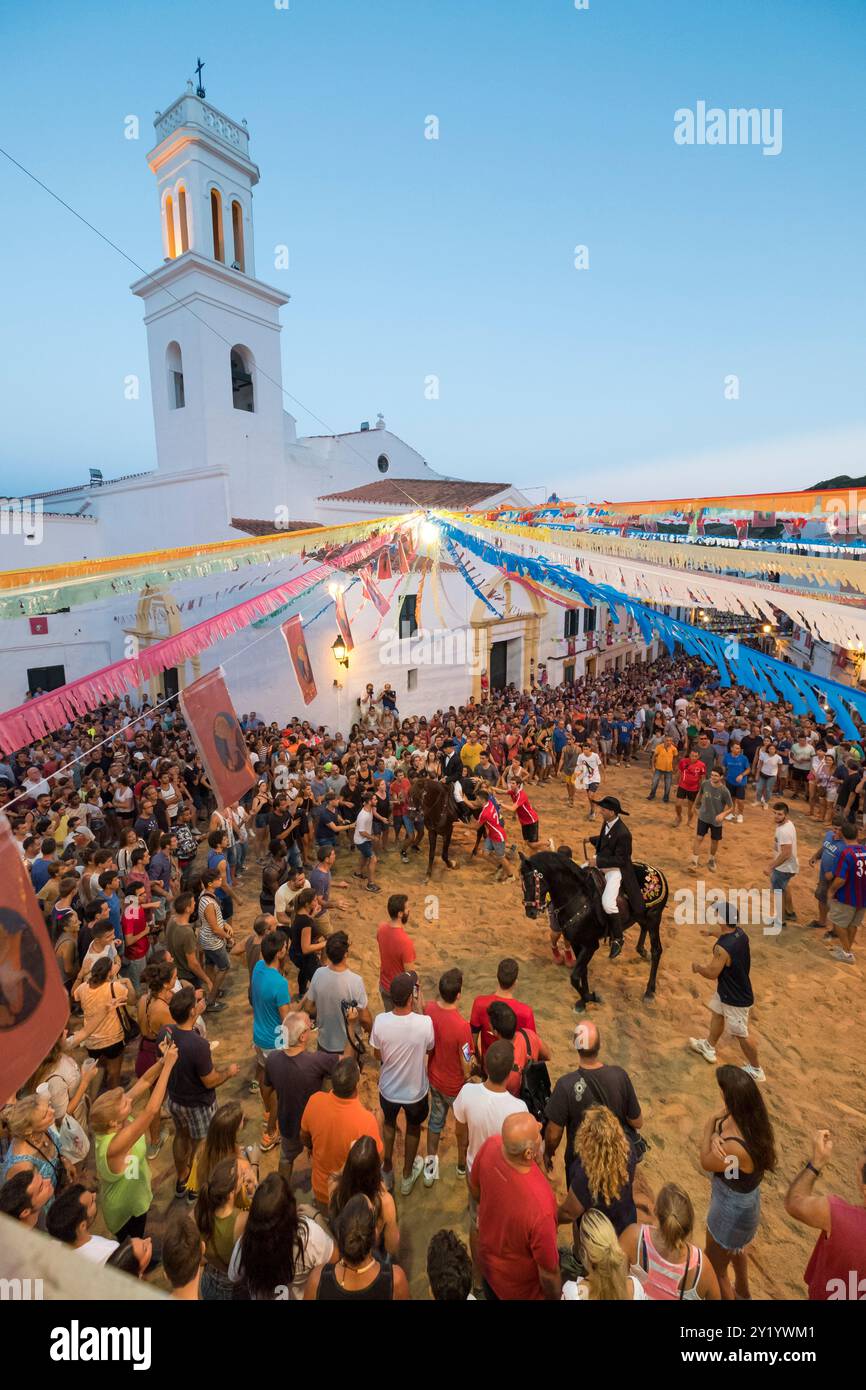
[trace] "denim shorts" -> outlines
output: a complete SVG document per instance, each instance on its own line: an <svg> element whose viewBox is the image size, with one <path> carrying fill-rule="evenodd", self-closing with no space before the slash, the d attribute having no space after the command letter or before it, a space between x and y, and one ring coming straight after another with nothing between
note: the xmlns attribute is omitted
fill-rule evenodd
<svg viewBox="0 0 866 1390"><path fill-rule="evenodd" d="M711 1200L706 1223L708 1232L722 1249L731 1253L738 1253L748 1246L757 1233L760 1217L760 1186L748 1194L731 1190L721 1175L713 1174Z"/></svg>
<svg viewBox="0 0 866 1390"><path fill-rule="evenodd" d="M431 1085L429 1094L430 1100L430 1109L428 1129L431 1133L441 1134L445 1126L448 1112L457 1097L446 1096Z"/></svg>
<svg viewBox="0 0 866 1390"><path fill-rule="evenodd" d="M495 842L490 837L486 837L484 842L485 848L488 853L493 853L498 858L505 858L506 846L505 841Z"/></svg>
<svg viewBox="0 0 866 1390"><path fill-rule="evenodd" d="M225 947L220 947L219 949L213 950L204 949L203 953L205 962L218 970L224 971L228 971L230 967L229 957Z"/></svg>
<svg viewBox="0 0 866 1390"><path fill-rule="evenodd" d="M372 842L368 840L360 843L355 846L363 859L369 859L373 857L374 850Z"/></svg>

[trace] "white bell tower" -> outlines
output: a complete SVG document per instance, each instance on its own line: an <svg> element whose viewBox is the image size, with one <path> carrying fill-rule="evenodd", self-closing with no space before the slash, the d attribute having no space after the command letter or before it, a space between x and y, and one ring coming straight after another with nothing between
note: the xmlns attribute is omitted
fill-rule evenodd
<svg viewBox="0 0 866 1390"><path fill-rule="evenodd" d="M255 278L251 191L259 179L259 170L249 157L247 123L239 125L206 101L203 87L187 83L187 91L154 119L158 142L146 157L158 184L164 265L130 287L144 301L159 472L175 475L211 470L227 477L227 515L267 519L290 502L285 454L279 311L289 297Z"/></svg>

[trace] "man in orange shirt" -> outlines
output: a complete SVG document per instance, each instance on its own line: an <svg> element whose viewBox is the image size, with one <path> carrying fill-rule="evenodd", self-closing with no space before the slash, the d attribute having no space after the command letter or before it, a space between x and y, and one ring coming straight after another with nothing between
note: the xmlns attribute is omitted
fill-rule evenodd
<svg viewBox="0 0 866 1390"><path fill-rule="evenodd" d="M358 1138L368 1136L374 1139L381 1157L384 1151L375 1116L359 1100L357 1094L361 1071L353 1058L342 1058L331 1074L333 1092L318 1091L308 1101L301 1118L300 1140L312 1154L312 1183L314 1196L321 1207L327 1208L329 1198L328 1181L330 1175L341 1173L351 1147Z"/></svg>
<svg viewBox="0 0 866 1390"><path fill-rule="evenodd" d="M381 924L377 931L377 942L380 960L380 971L379 988L385 1010L389 1012L394 1008L390 993L391 982L399 974L417 972L415 945L405 929L409 919L408 898L407 894L392 894L387 901L388 921Z"/></svg>
<svg viewBox="0 0 866 1390"><path fill-rule="evenodd" d="M514 1050L514 1063L512 1071L506 1082L506 1089L516 1097L520 1096L523 1071L528 1061L550 1061L551 1051L534 1030L520 1027L514 1009L503 1000L494 1000L488 1007L489 1026L496 1038L512 1043Z"/></svg>

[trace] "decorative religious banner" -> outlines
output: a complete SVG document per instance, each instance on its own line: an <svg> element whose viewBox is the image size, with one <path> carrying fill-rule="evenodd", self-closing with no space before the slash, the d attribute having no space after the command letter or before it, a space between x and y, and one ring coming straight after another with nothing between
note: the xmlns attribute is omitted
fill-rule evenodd
<svg viewBox="0 0 866 1390"><path fill-rule="evenodd" d="M371 567L366 566L360 570L359 574L366 597L372 602L381 616L385 616L388 610L388 602L372 576Z"/></svg>
<svg viewBox="0 0 866 1390"><path fill-rule="evenodd" d="M48 632L48 621L47 616L38 616L29 618L30 633L33 635L46 635Z"/></svg>
<svg viewBox="0 0 866 1390"><path fill-rule="evenodd" d="M335 596L335 613L338 629L348 653L354 650L354 642L346 609L345 596L342 591L338 591Z"/></svg>
<svg viewBox="0 0 866 1390"><path fill-rule="evenodd" d="M181 709L203 763L206 775L220 807L230 805L241 797L257 779L223 675L222 668L218 668L180 691L179 698Z"/></svg>
<svg viewBox="0 0 866 1390"><path fill-rule="evenodd" d="M317 694L317 690L304 635L300 615L294 615L280 626L290 655L300 690L305 704L310 704Z"/></svg>
<svg viewBox="0 0 866 1390"><path fill-rule="evenodd" d="M408 543L406 537L400 533L397 537L398 567L400 572L404 574L410 573L411 565L411 560Z"/></svg>
<svg viewBox="0 0 866 1390"><path fill-rule="evenodd" d="M385 547L380 553L378 560L377 575L378 582L382 583L392 578L392 571L390 553L389 547Z"/></svg>
<svg viewBox="0 0 866 1390"><path fill-rule="evenodd" d="M69 1014L69 1003L49 936L27 872L6 820L0 820L0 989L0 1104L5 1104L32 1074L63 1031Z"/></svg>

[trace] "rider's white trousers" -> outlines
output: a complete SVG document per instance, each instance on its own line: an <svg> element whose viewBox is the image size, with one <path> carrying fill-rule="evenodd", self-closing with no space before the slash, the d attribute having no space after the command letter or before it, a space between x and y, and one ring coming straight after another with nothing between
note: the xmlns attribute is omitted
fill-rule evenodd
<svg viewBox="0 0 866 1390"><path fill-rule="evenodd" d="M602 906L605 913L612 915L618 913L617 900L623 875L618 867L602 869L605 876L605 886L602 897Z"/></svg>

